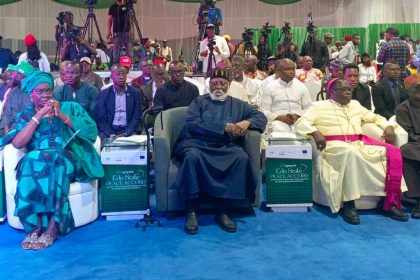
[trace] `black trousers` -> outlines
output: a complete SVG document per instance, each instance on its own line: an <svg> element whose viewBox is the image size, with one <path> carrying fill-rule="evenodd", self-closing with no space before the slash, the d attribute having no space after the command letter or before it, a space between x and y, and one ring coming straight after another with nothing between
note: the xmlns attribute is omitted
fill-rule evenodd
<svg viewBox="0 0 420 280"><path fill-rule="evenodd" d="M418 161L406 158L403 158L403 173L408 189L406 196L412 198L420 198L420 161Z"/></svg>

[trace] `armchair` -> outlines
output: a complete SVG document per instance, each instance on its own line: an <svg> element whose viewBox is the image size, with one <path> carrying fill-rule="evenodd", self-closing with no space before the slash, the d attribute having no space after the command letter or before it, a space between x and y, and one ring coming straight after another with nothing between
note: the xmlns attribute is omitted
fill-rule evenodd
<svg viewBox="0 0 420 280"><path fill-rule="evenodd" d="M156 203L158 211L173 211L185 209L185 201L180 195L175 185L175 181L178 169L177 163L172 159L172 155L175 143L184 125L187 115L187 107L180 107L164 111L157 116L155 121L154 138L155 170ZM255 174L259 177L260 171L260 141L261 137L259 133L255 131L250 131L245 135L244 148L248 154L251 160ZM236 207L248 207L250 206L247 200L243 200L234 205ZM256 192L255 205L258 205L260 197L259 196L260 190L258 182Z"/></svg>
<svg viewBox="0 0 420 280"><path fill-rule="evenodd" d="M321 176L320 164L322 156L321 152L317 150L314 140L311 141L312 146L313 162L313 201L321 205L328 206L327 199L322 187ZM358 209L375 209L380 198L381 197L367 196L362 196L361 198L355 201L356 207ZM368 136L376 139L380 139L383 133L382 129L373 124L365 124L362 128L364 134ZM407 134L400 126L395 130L396 136L396 143L403 143L404 139L404 133ZM405 186L405 182L403 178L402 183Z"/></svg>
<svg viewBox="0 0 420 280"><path fill-rule="evenodd" d="M69 197L69 201L76 227L82 226L95 220L98 216L98 185L97 180L87 183L75 182L70 185ZM8 144L4 149L4 158L8 158L4 163L5 187L6 193L7 219L10 226L19 229L23 229L18 217L14 216L15 204L14 196L16 193L17 180L16 179L16 173L15 169L17 164L26 152L24 148L20 149L14 148L12 144ZM95 148L99 153L100 145L99 136L95 144Z"/></svg>

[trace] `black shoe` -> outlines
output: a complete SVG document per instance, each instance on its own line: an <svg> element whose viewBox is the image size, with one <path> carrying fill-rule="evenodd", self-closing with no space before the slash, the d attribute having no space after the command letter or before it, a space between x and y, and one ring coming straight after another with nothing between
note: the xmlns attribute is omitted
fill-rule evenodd
<svg viewBox="0 0 420 280"><path fill-rule="evenodd" d="M235 222L226 214L225 213L221 213L217 215L216 214L215 219L216 223L224 230L228 232L232 233L237 231L237 226Z"/></svg>
<svg viewBox="0 0 420 280"><path fill-rule="evenodd" d="M412 218L415 219L420 219L420 200L418 200L415 207L413 208L412 213Z"/></svg>
<svg viewBox="0 0 420 280"><path fill-rule="evenodd" d="M391 210L386 211L384 210L382 211L384 216L387 216L395 220L400 221L408 221L409 217L408 214L399 209L395 206L393 206L389 209Z"/></svg>
<svg viewBox="0 0 420 280"><path fill-rule="evenodd" d="M348 202L344 202L344 204L342 210L342 214L344 221L345 221L350 224L356 225L360 224L360 218L355 207L354 201L350 201Z"/></svg>
<svg viewBox="0 0 420 280"><path fill-rule="evenodd" d="M185 222L184 227L185 232L189 234L196 234L198 231L199 226L198 223L198 217L196 212L192 211L187 213Z"/></svg>

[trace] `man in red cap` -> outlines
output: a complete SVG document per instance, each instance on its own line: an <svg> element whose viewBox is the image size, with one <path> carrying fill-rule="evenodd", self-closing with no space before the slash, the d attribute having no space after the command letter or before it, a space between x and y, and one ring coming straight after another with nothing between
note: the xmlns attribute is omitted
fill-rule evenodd
<svg viewBox="0 0 420 280"><path fill-rule="evenodd" d="M29 34L25 37L24 42L27 47L27 52L26 52L21 55L20 55L18 63L22 62L23 61L27 62L33 66L35 68L48 73L50 72L50 64L47 57L42 51L41 53L38 47L36 38L33 34Z"/></svg>

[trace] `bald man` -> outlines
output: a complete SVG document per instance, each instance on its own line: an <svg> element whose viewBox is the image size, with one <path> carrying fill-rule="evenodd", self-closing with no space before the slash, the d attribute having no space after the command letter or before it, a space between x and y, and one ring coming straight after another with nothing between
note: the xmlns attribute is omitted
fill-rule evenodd
<svg viewBox="0 0 420 280"><path fill-rule="evenodd" d="M254 55L247 55L245 59L245 70L244 72L247 77L252 79L263 80L267 77L267 74L264 72L257 69L258 60L256 56Z"/></svg>

